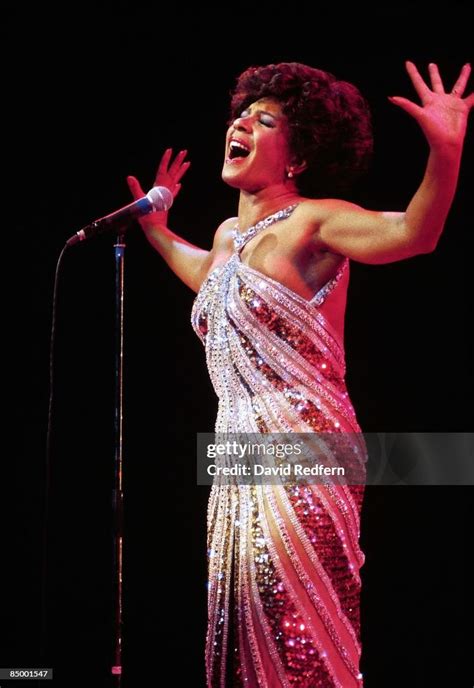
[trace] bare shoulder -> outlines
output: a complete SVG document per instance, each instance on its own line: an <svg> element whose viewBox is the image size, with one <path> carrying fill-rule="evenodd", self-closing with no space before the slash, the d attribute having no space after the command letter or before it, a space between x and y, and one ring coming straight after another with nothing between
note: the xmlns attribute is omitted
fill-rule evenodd
<svg viewBox="0 0 474 688"><path fill-rule="evenodd" d="M213 245L213 249L221 250L228 246L232 244L232 232L236 225L238 218L236 217L231 217L223 221L218 227L214 235Z"/></svg>
<svg viewBox="0 0 474 688"><path fill-rule="evenodd" d="M361 207L353 203L341 199L333 198L323 198L321 199L305 199L299 204L298 211L298 220L300 224L305 241L316 250L324 252L329 251L339 254L340 252L332 247L325 241L323 229L337 217L345 216L347 221L347 216L352 213L363 211Z"/></svg>
<svg viewBox="0 0 474 688"><path fill-rule="evenodd" d="M304 209L307 219L305 223L308 239L318 250L336 253L364 263L379 264L402 259L416 254L406 232L405 212L369 210L354 203L337 199L320 199L304 202Z"/></svg>
<svg viewBox="0 0 474 688"><path fill-rule="evenodd" d="M359 212L364 210L361 206L345 200L334 198L325 198L321 199L305 199L300 204L300 210L301 216L308 224L308 229L315 230L324 222L333 215L348 212Z"/></svg>

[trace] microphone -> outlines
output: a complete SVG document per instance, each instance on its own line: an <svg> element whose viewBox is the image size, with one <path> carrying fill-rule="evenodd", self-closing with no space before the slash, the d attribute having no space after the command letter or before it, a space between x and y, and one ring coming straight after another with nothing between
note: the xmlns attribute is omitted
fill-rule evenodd
<svg viewBox="0 0 474 688"><path fill-rule="evenodd" d="M142 216L152 212L169 210L173 202L173 196L167 187L155 186L145 196L114 212L91 223L80 230L66 241L66 246L70 246L93 237L104 232L125 226Z"/></svg>

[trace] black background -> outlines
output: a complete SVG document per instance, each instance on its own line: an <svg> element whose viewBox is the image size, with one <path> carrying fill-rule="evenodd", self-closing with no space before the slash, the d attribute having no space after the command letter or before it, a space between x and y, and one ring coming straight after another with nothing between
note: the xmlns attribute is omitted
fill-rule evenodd
<svg viewBox="0 0 474 688"><path fill-rule="evenodd" d="M249 65L283 61L302 61L354 82L371 102L375 126L375 159L370 173L347 198L372 209L403 210L421 181L428 149L416 122L386 99L391 94L417 99L404 67L404 59L413 60L426 77L428 61L436 61L450 89L462 65L472 57L472 12L465 3L450 3L443 11L415 3L379 10L304 8L244 3L216 11L116 3L89 10L83 4L57 11L47 7L5 9L2 29L5 163L10 220L5 221L5 238L13 238L13 247L4 252L4 313L12 306L13 323L8 332L14 355L4 358L4 373L14 373L14 386L8 400L21 426L5 428L14 448L4 454L17 469L17 488L7 490L12 501L3 532L14 540L4 569L11 574L1 607L13 602L12 618L5 614L7 641L0 651L0 666L54 666L54 686L111 685L111 492L113 473L113 353L114 275L113 236L104 236L66 252L60 277L57 317L48 574L48 640L46 657L39 654L40 571L48 394L48 363L53 279L57 258L66 239L85 224L131 201L124 177L133 173L149 188L164 147L187 148L192 164L169 219L173 229L191 242L208 249L218 223L236 213L237 195L220 180L229 92L238 74ZM128 232L126 257L125 414L124 685L202 686L206 611L205 525L208 488L195 486L195 433L213 428L217 403L207 375L202 347L188 323L193 296L151 249L137 227ZM471 120L456 198L436 252L381 267L352 263L346 326L347 381L362 429L369 431L472 431L470 318L473 154ZM367 488L362 527L362 543L367 559L363 570L363 669L366 686L472 686L474 673L467 652L472 645L467 561L472 488L465 487Z"/></svg>

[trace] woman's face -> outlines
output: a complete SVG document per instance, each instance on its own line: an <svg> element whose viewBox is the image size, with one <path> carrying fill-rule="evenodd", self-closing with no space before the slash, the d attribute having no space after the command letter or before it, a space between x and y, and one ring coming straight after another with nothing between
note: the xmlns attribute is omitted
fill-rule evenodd
<svg viewBox="0 0 474 688"><path fill-rule="evenodd" d="M253 193L273 185L286 183L287 173L290 162L287 121L279 102L271 98L262 98L248 106L229 127L226 138L225 160L222 171L222 179L231 186Z"/></svg>

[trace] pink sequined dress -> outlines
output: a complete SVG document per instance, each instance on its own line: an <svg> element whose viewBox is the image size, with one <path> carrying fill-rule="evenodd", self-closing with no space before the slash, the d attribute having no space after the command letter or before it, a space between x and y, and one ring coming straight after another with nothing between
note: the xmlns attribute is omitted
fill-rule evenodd
<svg viewBox="0 0 474 688"><path fill-rule="evenodd" d="M361 652L359 606L361 584L359 570L365 559L358 542L364 485L313 484L297 487L289 485L225 485L213 484L208 507L208 565L209 569L208 628L206 644L207 685L211 688L242 686L249 688L350 688L363 686L359 666ZM290 206L266 218L242 234L234 230L234 253L224 265L215 268L202 285L192 307L192 325L205 346L208 370L219 401L215 433L308 433L361 433L344 382L345 368L343 343L322 312L328 293L337 288L344 271L348 269L348 259L343 261L336 275L310 301L242 262L239 255L244 245L266 227L289 216L296 206Z"/></svg>

